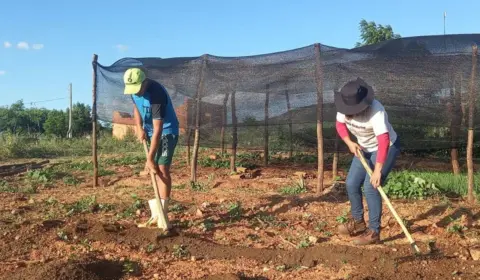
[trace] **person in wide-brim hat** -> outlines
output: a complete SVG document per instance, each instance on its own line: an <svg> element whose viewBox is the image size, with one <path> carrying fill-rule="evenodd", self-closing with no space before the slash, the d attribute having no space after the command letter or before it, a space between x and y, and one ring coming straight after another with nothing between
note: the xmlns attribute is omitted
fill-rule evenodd
<svg viewBox="0 0 480 280"><path fill-rule="evenodd" d="M356 78L358 79L350 81L343 86L339 92L335 92L335 104L337 111L343 114L348 115L355 115L363 111L369 107L372 103L374 99L375 94L373 88L360 78Z"/></svg>
<svg viewBox="0 0 480 280"><path fill-rule="evenodd" d="M354 240L354 244L361 245L376 243L380 241L380 229L382 210L382 199L376 188L384 182L395 163L396 159L400 152L398 136L390 123L384 107L375 97L374 89L359 77L346 83L339 91L335 91L335 105L337 109L336 128L339 135L354 156L346 179L346 187L351 206L351 217L347 223L340 225L338 230L340 234L352 237L358 235ZM374 169L371 178L367 173L358 157L359 153L363 153L365 158ZM364 213L362 199L362 184L369 209L369 226L367 227L364 218ZM353 142L350 138L349 131L355 136L358 143Z"/></svg>

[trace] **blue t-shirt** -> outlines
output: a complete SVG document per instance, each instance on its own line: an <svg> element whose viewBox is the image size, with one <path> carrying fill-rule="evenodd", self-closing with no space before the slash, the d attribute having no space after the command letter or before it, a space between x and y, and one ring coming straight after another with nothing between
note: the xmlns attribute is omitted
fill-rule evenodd
<svg viewBox="0 0 480 280"><path fill-rule="evenodd" d="M142 96L132 95L132 99L142 118L144 130L149 138L153 135L153 119L163 120L163 126L162 135L172 134L177 136L179 133L179 123L174 108L167 90L159 83L153 80L149 80L149 84L146 90Z"/></svg>

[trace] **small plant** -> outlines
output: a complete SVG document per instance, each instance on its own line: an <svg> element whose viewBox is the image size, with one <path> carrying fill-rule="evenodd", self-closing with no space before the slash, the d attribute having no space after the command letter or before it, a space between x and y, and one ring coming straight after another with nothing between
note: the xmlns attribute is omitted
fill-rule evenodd
<svg viewBox="0 0 480 280"><path fill-rule="evenodd" d="M284 188L280 189L280 193L284 195L296 195L307 192L307 189L303 179L301 179L298 181L291 185L283 187Z"/></svg>
<svg viewBox="0 0 480 280"><path fill-rule="evenodd" d="M25 180L29 188L25 188L25 192L30 193L36 193L39 186L42 186L46 187L51 185L50 184L53 178L53 174L51 170L52 169L47 169L43 170L31 170L27 172Z"/></svg>
<svg viewBox="0 0 480 280"><path fill-rule="evenodd" d="M64 241L68 241L68 237L66 233L63 231L61 230L57 232L57 235L59 239Z"/></svg>
<svg viewBox="0 0 480 280"><path fill-rule="evenodd" d="M154 252L156 248L154 244L148 244L146 248L146 252L149 253L149 254Z"/></svg>
<svg viewBox="0 0 480 280"><path fill-rule="evenodd" d="M179 245L175 244L173 247L173 256L178 259L183 258L188 256L189 252L185 245Z"/></svg>
<svg viewBox="0 0 480 280"><path fill-rule="evenodd" d="M297 246L298 249L302 248L306 248L310 246L311 244L308 238L309 237L306 237L302 239Z"/></svg>
<svg viewBox="0 0 480 280"><path fill-rule="evenodd" d="M101 169L99 169L98 174L98 176L102 177L103 176L107 176L115 174L115 172L111 170Z"/></svg>
<svg viewBox="0 0 480 280"><path fill-rule="evenodd" d="M2 192L15 193L19 191L18 188L13 187L9 185L7 181L3 180L0 180L0 192Z"/></svg>
<svg viewBox="0 0 480 280"><path fill-rule="evenodd" d="M67 215L70 216L74 214L80 214L84 213L93 212L96 208L98 204L96 202L96 198L93 194L93 196L89 196L81 198L80 200L75 202L72 204L66 206L67 210Z"/></svg>
<svg viewBox="0 0 480 280"><path fill-rule="evenodd" d="M185 210L185 207L182 205L178 203L177 203L173 204L173 205L169 207L169 210L173 212L180 212Z"/></svg>
<svg viewBox="0 0 480 280"><path fill-rule="evenodd" d="M228 212L229 217L233 220L236 220L240 218L242 214L241 202L234 202L232 203L231 203L227 206Z"/></svg>
<svg viewBox="0 0 480 280"><path fill-rule="evenodd" d="M347 212L345 211L344 210L343 215L339 216L336 217L336 221L341 224L343 224L347 222L348 220L347 216Z"/></svg>
<svg viewBox="0 0 480 280"><path fill-rule="evenodd" d="M145 205L142 201L137 195L133 193L131 196L134 201L131 206L130 206L123 211L122 213L118 214L117 215L118 218L126 218L133 217L136 213L137 210L145 209Z"/></svg>
<svg viewBox="0 0 480 280"><path fill-rule="evenodd" d="M181 184L179 185L174 185L173 184L172 189L177 189L179 190L184 189L186 188L186 184Z"/></svg>
<svg viewBox="0 0 480 280"><path fill-rule="evenodd" d="M327 224L328 223L323 221L316 224L318 225L315 226L315 230L319 232L324 232L326 228Z"/></svg>
<svg viewBox="0 0 480 280"><path fill-rule="evenodd" d="M79 180L75 177L71 175L68 175L63 178L63 182L67 185L70 185L75 186L79 184L80 182L80 180Z"/></svg>
<svg viewBox="0 0 480 280"><path fill-rule="evenodd" d="M128 260L126 260L123 264L123 272L127 274L131 274L135 272L135 263L132 262Z"/></svg>
<svg viewBox="0 0 480 280"><path fill-rule="evenodd" d="M79 162L72 163L67 167L71 169L84 171L93 170L93 163L90 161L83 161Z"/></svg>
<svg viewBox="0 0 480 280"><path fill-rule="evenodd" d="M448 232L453 233L461 234L462 233L466 230L467 230L467 228L461 225L457 224L452 224L454 225L449 226L447 229Z"/></svg>
<svg viewBox="0 0 480 280"><path fill-rule="evenodd" d="M213 220L209 218L205 219L200 225L200 229L204 231L205 232L210 230L214 228L215 226L215 224Z"/></svg>
<svg viewBox="0 0 480 280"><path fill-rule="evenodd" d="M206 192L207 190L207 185L203 183L199 182L195 182L191 181L190 184L190 186L193 191L202 192Z"/></svg>
<svg viewBox="0 0 480 280"><path fill-rule="evenodd" d="M127 155L127 156L120 158L108 158L103 160L103 163L110 166L112 165L115 166L137 165L135 164L143 163L145 160L143 154L142 156L138 155L133 156L131 155Z"/></svg>

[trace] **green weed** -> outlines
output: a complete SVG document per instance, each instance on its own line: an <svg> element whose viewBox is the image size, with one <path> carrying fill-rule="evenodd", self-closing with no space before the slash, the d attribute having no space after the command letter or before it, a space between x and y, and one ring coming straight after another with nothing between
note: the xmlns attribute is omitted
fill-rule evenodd
<svg viewBox="0 0 480 280"><path fill-rule="evenodd" d="M296 195L307 192L307 189L305 185L303 180L299 180L301 181L296 182L291 185L286 186L280 189L280 193L284 195Z"/></svg>
<svg viewBox="0 0 480 280"><path fill-rule="evenodd" d="M432 182L424 179L418 176L411 174L407 172L400 172L398 173L390 174L389 179L387 183L384 188L385 193L390 197L393 198L414 199L418 199L422 200L426 198L440 194L439 188Z"/></svg>
<svg viewBox="0 0 480 280"><path fill-rule="evenodd" d="M173 255L174 257L179 259L188 256L189 252L185 245L182 244L180 245L175 244L173 247Z"/></svg>

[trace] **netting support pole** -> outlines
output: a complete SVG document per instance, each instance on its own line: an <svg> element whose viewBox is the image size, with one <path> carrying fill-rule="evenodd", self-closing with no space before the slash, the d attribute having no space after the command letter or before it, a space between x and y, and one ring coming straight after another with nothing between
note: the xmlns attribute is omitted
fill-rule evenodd
<svg viewBox="0 0 480 280"><path fill-rule="evenodd" d="M473 153L474 127L474 112L476 105L476 97L475 99L476 91L476 75L477 55L478 49L477 45L472 45L472 68L470 84L469 112L468 136L467 149L467 157L468 179L468 195L467 199L469 203L474 203L475 199L474 194L474 186Z"/></svg>
<svg viewBox="0 0 480 280"><path fill-rule="evenodd" d="M289 98L288 84L288 80L286 80L285 83L285 92L287 108L289 121L289 152L288 156L290 160L291 159L293 158L293 136L292 117L291 106Z"/></svg>
<svg viewBox="0 0 480 280"><path fill-rule="evenodd" d="M207 57L208 56L204 55L202 65L200 72L200 77L196 92L195 100L196 104L195 116L195 133L194 140L193 155L191 161L191 178L190 178L192 182L196 182L196 175L198 159L199 142L200 132L201 102L200 101L202 97L203 93L204 83L204 74L206 66L207 61Z"/></svg>
<svg viewBox="0 0 480 280"><path fill-rule="evenodd" d="M317 119L317 143L318 155L317 188L317 194L323 192L324 170L324 164L323 129L323 73L321 64L320 53L320 44L316 43L315 46L315 75L317 95L317 107L316 111Z"/></svg>
<svg viewBox="0 0 480 280"><path fill-rule="evenodd" d="M185 109L186 113L187 133L186 137L187 145L187 165L191 167L191 146L190 142L191 138L191 133L192 129L191 128L193 121L193 112L195 107L190 105L192 104L191 103L189 99L186 99L186 104Z"/></svg>
<svg viewBox="0 0 480 280"><path fill-rule="evenodd" d="M231 96L231 104L232 124L232 149L230 161L230 168L232 172L236 172L236 165L237 145L238 142L237 127L236 104L235 103L236 96L235 95L235 90L233 90Z"/></svg>
<svg viewBox="0 0 480 280"><path fill-rule="evenodd" d="M338 163L339 155L338 150L339 138L337 133L335 133L336 137L335 137L333 158L332 167L332 181L336 181L336 179L338 175Z"/></svg>
<svg viewBox="0 0 480 280"><path fill-rule="evenodd" d="M92 62L93 70L93 88L92 93L93 97L92 110L92 145L93 177L93 186L96 187L98 186L98 168L97 145L97 90L97 66L98 56L94 53Z"/></svg>
<svg viewBox="0 0 480 280"><path fill-rule="evenodd" d="M269 152L269 143L268 120L269 116L268 112L269 106L269 96L270 86L268 83L266 86L265 111L264 116L264 166L268 166Z"/></svg>
<svg viewBox="0 0 480 280"><path fill-rule="evenodd" d="M461 105L461 89L456 89L460 83L457 83L457 74L454 74L453 79L452 91L453 93L451 96L451 106L450 110L451 116L451 125L450 129L451 137L451 155L452 171L454 175L458 175L461 173L460 168L458 150L458 137L461 124L462 116L462 111L460 107Z"/></svg>
<svg viewBox="0 0 480 280"><path fill-rule="evenodd" d="M224 155L225 151L225 127L227 124L227 104L229 96L229 92L227 91L225 95L225 97L223 101L223 112L222 119L221 136L221 154Z"/></svg>

